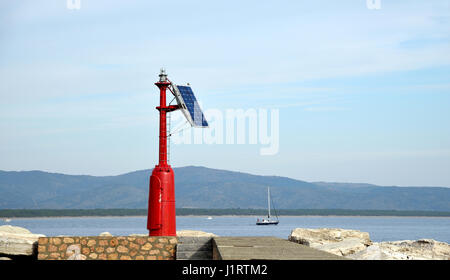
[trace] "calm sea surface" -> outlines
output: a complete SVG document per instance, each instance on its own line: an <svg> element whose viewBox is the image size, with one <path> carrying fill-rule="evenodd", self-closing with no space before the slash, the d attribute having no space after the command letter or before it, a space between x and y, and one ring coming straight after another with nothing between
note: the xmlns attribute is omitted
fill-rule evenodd
<svg viewBox="0 0 450 280"><path fill-rule="evenodd" d="M287 239L292 229L299 227L306 228L333 228L354 229L369 232L371 239L376 242L402 240L415 240L423 238L429 238L450 243L450 218L434 217L352 217L298 216L280 217L280 223L276 226L255 226L256 217L244 216L213 216L211 220L203 216L179 216L177 220L177 230L190 229L211 232L220 236L274 236ZM43 234L47 236L68 235L75 235L88 236L97 235L103 232L109 232L114 235L128 235L134 233L148 233L146 229L146 217L75 217L71 218L16 218L8 222L0 219L0 225L7 224L26 228L35 233Z"/></svg>

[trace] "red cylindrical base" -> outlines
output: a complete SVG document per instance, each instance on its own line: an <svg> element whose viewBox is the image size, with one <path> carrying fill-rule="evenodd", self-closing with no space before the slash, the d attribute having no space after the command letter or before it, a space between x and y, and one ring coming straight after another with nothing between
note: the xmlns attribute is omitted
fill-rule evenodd
<svg viewBox="0 0 450 280"><path fill-rule="evenodd" d="M170 165L162 166L157 165L154 169L150 178L149 195L148 216L147 227L150 236L176 236L176 224L175 201L174 173Z"/></svg>

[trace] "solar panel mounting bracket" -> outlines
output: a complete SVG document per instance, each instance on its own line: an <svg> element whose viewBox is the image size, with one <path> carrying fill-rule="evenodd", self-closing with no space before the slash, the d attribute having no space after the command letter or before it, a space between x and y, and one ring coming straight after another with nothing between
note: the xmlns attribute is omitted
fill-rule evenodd
<svg viewBox="0 0 450 280"><path fill-rule="evenodd" d="M185 89L189 88L192 104L190 104L192 108L187 108L186 101L183 96L178 87L179 87L169 80L170 84L169 89L174 96L178 104L176 109L181 109L183 114L192 127L198 127L203 128L209 126L205 118L191 89L190 85L184 86L179 86Z"/></svg>

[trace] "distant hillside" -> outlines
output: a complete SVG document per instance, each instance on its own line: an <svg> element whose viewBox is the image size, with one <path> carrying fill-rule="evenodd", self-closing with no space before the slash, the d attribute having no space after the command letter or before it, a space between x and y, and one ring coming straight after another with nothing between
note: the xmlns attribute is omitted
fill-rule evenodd
<svg viewBox="0 0 450 280"><path fill-rule="evenodd" d="M352 209L450 211L450 188L434 187L383 187L367 184L331 183L320 182L312 183L276 176L260 176L244 173L190 166L188 167L174 168L175 174L177 207L208 208L266 208L266 188L270 185L275 207L279 209ZM152 170L142 170L115 176L102 176L68 175L35 171L8 172L0 170L0 209L82 209L105 208L146 208L148 196L148 180Z"/></svg>

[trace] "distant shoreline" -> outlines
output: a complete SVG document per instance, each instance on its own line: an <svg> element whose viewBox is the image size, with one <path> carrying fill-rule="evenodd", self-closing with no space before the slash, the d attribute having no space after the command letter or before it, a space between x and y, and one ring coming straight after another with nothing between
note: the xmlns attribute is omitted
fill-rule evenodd
<svg viewBox="0 0 450 280"><path fill-rule="evenodd" d="M321 218L319 217L339 218L337 217L346 218L431 218L446 218L450 219L450 216L383 216L377 215L377 216L347 215L348 216L340 215L281 215L279 219L288 218L300 217L309 218L316 217ZM81 218L85 219L94 218L144 218L148 217L143 215L135 216L127 216L121 215L123 216L40 216L20 217L0 217L0 225L4 225L9 223L1 220L9 218L13 221L14 220L27 219L52 219L75 218ZM177 217L206 218L210 216L214 219L214 218L225 217L252 217L256 218L259 216L253 215L205 215L177 215Z"/></svg>
<svg viewBox="0 0 450 280"><path fill-rule="evenodd" d="M64 217L140 217L147 216L147 209L0 209L0 219L11 218L41 218ZM383 210L360 210L338 209L281 209L271 213L286 217L293 216L318 216L341 217L436 217L450 217L450 212L439 211ZM176 208L177 216L197 216L201 217L216 216L263 216L267 215L267 210L263 209L212 209L190 208Z"/></svg>

